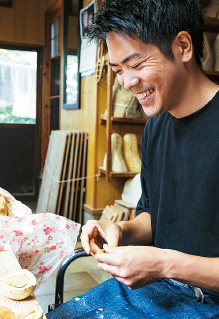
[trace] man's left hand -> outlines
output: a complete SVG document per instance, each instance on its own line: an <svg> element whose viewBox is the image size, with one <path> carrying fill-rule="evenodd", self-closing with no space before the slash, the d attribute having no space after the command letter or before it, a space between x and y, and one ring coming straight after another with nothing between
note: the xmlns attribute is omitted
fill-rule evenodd
<svg viewBox="0 0 219 319"><path fill-rule="evenodd" d="M127 285L131 289L137 289L162 279L165 278L164 273L166 257L165 250L154 247L148 246L134 246L112 247L104 244L104 248L106 253L102 254L97 254L95 258L98 262L98 268L101 269L110 274L123 284Z"/></svg>

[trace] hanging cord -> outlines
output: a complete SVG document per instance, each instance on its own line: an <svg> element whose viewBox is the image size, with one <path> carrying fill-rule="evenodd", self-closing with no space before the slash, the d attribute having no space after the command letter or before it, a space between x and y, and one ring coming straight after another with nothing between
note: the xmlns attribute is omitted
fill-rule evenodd
<svg viewBox="0 0 219 319"><path fill-rule="evenodd" d="M95 174L97 175L83 177L71 179L64 180L60 181L53 177L53 176L47 165L46 161L45 164L45 166L46 170L51 178L53 178L51 179L57 183L64 183L74 181L80 180L84 180L90 178L97 178L97 182L98 181L100 176L102 175L98 174Z"/></svg>
<svg viewBox="0 0 219 319"><path fill-rule="evenodd" d="M103 67L104 63L103 46L101 45L98 46L97 56L97 60L95 68L94 77L95 81L98 83L100 81L102 74Z"/></svg>

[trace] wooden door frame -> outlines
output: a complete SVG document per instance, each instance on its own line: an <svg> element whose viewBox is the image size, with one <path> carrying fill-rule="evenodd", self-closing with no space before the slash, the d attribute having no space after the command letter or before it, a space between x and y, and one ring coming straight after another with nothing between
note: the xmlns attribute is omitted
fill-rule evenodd
<svg viewBox="0 0 219 319"><path fill-rule="evenodd" d="M42 126L41 149L41 176L42 174L45 163L46 155L48 147L49 142L50 130L50 81L51 65L50 61L51 53L51 23L53 18L61 14L61 22L60 24L61 28L60 32L62 36L62 32L63 0L57 0L45 13L45 44L43 52L43 68L42 91ZM62 57L62 47L60 47L60 54Z"/></svg>
<svg viewBox="0 0 219 319"><path fill-rule="evenodd" d="M11 43L0 42L0 48L3 49L12 50L33 51L37 52L37 71L36 94L36 121L35 125L34 154L35 161L34 162L34 187L35 193L28 195L22 195L17 194L16 197L20 200L36 200L38 196L39 190L39 181L41 161L41 144L42 112L42 70L43 54L43 50L42 46L26 45L25 43L24 45L15 43L9 44ZM18 127L26 124L8 124L0 123L0 127L9 127L13 125L13 127Z"/></svg>

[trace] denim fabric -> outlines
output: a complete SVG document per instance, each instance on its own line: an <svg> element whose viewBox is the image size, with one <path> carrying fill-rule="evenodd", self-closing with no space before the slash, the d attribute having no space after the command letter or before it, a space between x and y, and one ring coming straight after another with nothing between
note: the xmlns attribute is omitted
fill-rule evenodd
<svg viewBox="0 0 219 319"><path fill-rule="evenodd" d="M69 301L46 315L47 319L87 318L94 319L92 318L123 319L137 319L144 318L163 319L167 318L176 319L190 319L213 318L219 318L219 294L206 291L195 290L194 288L174 280L163 280L136 290L131 290L126 286L113 278L90 290L86 293Z"/></svg>

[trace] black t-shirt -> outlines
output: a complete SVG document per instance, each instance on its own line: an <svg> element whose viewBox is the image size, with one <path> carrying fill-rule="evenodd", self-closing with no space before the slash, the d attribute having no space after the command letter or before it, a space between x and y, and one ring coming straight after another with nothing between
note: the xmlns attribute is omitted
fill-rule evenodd
<svg viewBox="0 0 219 319"><path fill-rule="evenodd" d="M219 257L219 91L210 102L198 111L186 117L179 119L174 118L170 113L165 113L156 117L150 118L145 127L142 138L142 167L141 174L142 194L137 206L136 213L149 212L151 216L153 243L156 247L172 249L194 255L209 257Z"/></svg>

